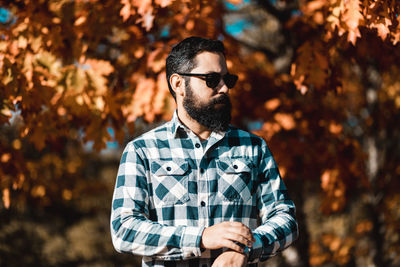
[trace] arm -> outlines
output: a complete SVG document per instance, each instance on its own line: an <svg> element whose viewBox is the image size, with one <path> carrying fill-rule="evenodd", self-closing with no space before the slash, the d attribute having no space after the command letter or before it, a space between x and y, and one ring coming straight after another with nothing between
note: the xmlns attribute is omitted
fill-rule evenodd
<svg viewBox="0 0 400 267"><path fill-rule="evenodd" d="M162 225L149 219L149 200L148 183L146 177L146 168L143 159L139 154L141 151L135 148L133 143L129 143L125 149L122 156L119 168L112 202L111 221L111 234L113 245L118 252L124 252L144 256L155 257L162 260L177 260L190 258L201 255L200 248L200 242L202 233L204 228L200 227L178 226L170 226Z"/></svg>
<svg viewBox="0 0 400 267"><path fill-rule="evenodd" d="M280 251L284 249L294 242L298 236L298 228L295 216L295 205L289 197L285 186L280 176L278 168L265 142L263 142L262 151L262 155L259 167L259 173L258 177L259 185L257 189L258 208L261 221L261 225L253 231L255 242L250 250L249 259L251 263L266 259L273 256Z"/></svg>

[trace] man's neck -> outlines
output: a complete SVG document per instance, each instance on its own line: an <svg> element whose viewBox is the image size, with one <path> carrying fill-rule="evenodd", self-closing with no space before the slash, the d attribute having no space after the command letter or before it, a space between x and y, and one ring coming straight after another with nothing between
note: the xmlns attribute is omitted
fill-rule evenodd
<svg viewBox="0 0 400 267"><path fill-rule="evenodd" d="M201 139L201 141L208 139L211 134L211 130L206 127L202 125L192 118L189 115L184 108L178 108L177 113L179 120L194 133Z"/></svg>

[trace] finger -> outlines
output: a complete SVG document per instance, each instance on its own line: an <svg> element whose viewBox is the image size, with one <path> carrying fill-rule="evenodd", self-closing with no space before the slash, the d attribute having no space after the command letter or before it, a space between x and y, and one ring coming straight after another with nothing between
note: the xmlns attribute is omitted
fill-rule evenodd
<svg viewBox="0 0 400 267"><path fill-rule="evenodd" d="M242 236L251 243L255 242L254 236L253 235L250 229L246 227L231 227L227 229L228 234L229 233L232 233L237 234Z"/></svg>
<svg viewBox="0 0 400 267"><path fill-rule="evenodd" d="M244 224L240 222L230 222L229 224L231 227L241 229L243 231L247 231L247 232L251 233L251 229L249 227Z"/></svg>
<svg viewBox="0 0 400 267"><path fill-rule="evenodd" d="M232 241L240 243L244 245L245 246L251 246L252 244L252 242L248 239L242 235L235 233L231 232L227 232L224 237Z"/></svg>
<svg viewBox="0 0 400 267"><path fill-rule="evenodd" d="M223 242L223 247L225 247L229 249L231 249L240 253L243 253L244 251L244 249L232 241L231 240L225 239Z"/></svg>
<svg viewBox="0 0 400 267"><path fill-rule="evenodd" d="M236 227L244 227L242 226L246 227L247 227L247 226L240 222L234 221L228 221L230 222L226 222L231 226Z"/></svg>

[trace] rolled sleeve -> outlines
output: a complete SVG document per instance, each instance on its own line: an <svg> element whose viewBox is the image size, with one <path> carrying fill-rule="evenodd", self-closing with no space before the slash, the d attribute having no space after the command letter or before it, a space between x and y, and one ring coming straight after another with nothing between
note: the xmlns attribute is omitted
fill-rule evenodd
<svg viewBox="0 0 400 267"><path fill-rule="evenodd" d="M253 234L256 240L250 252L249 258L249 262L252 263L265 260L273 256L293 243L298 238L298 226L295 217L295 205L288 195L287 190L279 173L278 167L271 154L266 144L263 147L263 156L259 168L259 173L260 185L257 192L259 215L262 224L254 230Z"/></svg>
<svg viewBox="0 0 400 267"><path fill-rule="evenodd" d="M145 170L145 163L141 158L136 148L130 142L125 149L122 156L119 168L113 197L110 223L112 240L115 248L118 252L123 252L165 260L179 260L193 257L200 256L200 241L204 227L180 226L169 226L160 224L149 219L149 195L147 191L147 184Z"/></svg>
<svg viewBox="0 0 400 267"><path fill-rule="evenodd" d="M202 234L205 228L203 227L191 227L187 226L186 228L185 226L184 233L182 239L182 247L184 258L196 257L200 257L201 255L200 245L201 239Z"/></svg>

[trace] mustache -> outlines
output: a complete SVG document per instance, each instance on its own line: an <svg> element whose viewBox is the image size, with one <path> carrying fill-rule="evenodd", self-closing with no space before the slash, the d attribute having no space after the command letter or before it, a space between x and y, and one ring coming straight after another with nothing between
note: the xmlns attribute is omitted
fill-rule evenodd
<svg viewBox="0 0 400 267"><path fill-rule="evenodd" d="M212 104L230 104L230 100L228 95L224 94L219 97L212 100Z"/></svg>

